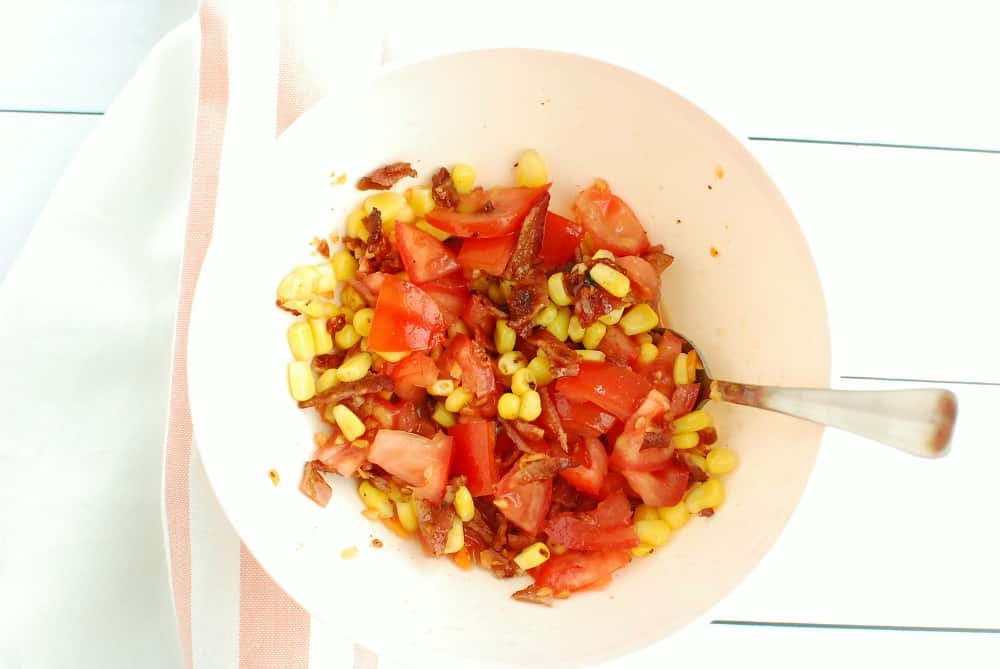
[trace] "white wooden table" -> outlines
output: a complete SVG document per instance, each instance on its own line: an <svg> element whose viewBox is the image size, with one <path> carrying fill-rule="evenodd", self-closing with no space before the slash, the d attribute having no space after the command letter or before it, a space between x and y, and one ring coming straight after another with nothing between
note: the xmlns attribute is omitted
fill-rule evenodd
<svg viewBox="0 0 1000 669"><path fill-rule="evenodd" d="M826 291L832 331L834 386L868 388L943 385L958 393L961 406L953 453L943 462L917 461L841 434L828 432L808 490L781 540L746 582L676 643L705 644L706 666L748 658L777 667L867 665L892 658L908 666L996 666L1000 661L1000 549L995 512L1000 506L1000 445L990 421L1000 401L1000 322L992 289L999 284L1000 200L1000 42L995 36L1000 17L988 3L959 2L927 8L907 4L847 2L825 5L779 2L691 7L687 4L631 2L583 7L514 1L440 12L441 2L394 3L385 14L387 60L482 46L539 46L587 53L650 75L686 95L744 138L787 197L809 240ZM61 171L131 73L160 36L194 12L194 0L80 0L71 5L46 0L9 6L0 29L0 279L16 255ZM37 654L0 630L0 667L56 666L72 655ZM666 666L670 645L659 644L611 667ZM152 649L173 639L171 632L152 629L144 643ZM125 666L109 648L107 667ZM14 616L0 592L0 613ZM102 629L101 639L114 641L114 629ZM26 568L22 579L41 578Z"/></svg>

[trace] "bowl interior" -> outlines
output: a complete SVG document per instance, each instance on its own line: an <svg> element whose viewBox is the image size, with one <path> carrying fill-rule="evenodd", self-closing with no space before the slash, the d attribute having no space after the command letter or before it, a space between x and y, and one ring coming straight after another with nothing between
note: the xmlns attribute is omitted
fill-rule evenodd
<svg viewBox="0 0 1000 669"><path fill-rule="evenodd" d="M276 581L306 608L357 642L420 667L426 662L470 666L563 666L614 657L658 640L703 613L745 576L775 540L799 498L815 457L822 430L791 419L732 407L712 407L723 441L739 452L741 467L727 478L728 500L717 515L692 522L664 549L618 573L608 589L579 595L548 609L514 602L508 596L525 582L496 580L484 571L461 572L450 561L425 559L414 542L405 542L363 518L353 483L334 479L334 497L327 509L317 508L297 490L302 464L311 455L314 421L290 401L285 384L287 316L274 307L274 288L288 269L309 259L309 240L339 228L362 196L351 186L360 174L392 160L411 160L424 181L436 167L465 161L476 167L480 184L511 183L513 163L524 148L535 147L544 156L553 182L552 209L566 215L572 195L600 175L632 206L653 238L677 258L664 277L663 298L672 325L698 342L719 378L791 385L826 385L829 374L829 343L825 308L814 265L795 220L769 178L739 142L702 111L661 85L619 68L577 56L542 51L496 50L452 55L389 71L368 89L324 100L291 127L274 150L225 187L243 194L219 210L213 241L198 287L190 338L189 377L196 441L215 494L247 546ZM347 185L330 186L329 173L347 173ZM340 559L342 548L359 547L357 559ZM267 472L277 468L282 482L274 487ZM382 538L384 548L370 548L371 537Z"/></svg>

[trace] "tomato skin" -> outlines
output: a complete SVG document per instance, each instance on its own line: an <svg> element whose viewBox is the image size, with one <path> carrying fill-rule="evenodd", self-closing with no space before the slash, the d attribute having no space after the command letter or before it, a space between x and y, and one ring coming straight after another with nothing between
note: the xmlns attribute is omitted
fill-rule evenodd
<svg viewBox="0 0 1000 669"><path fill-rule="evenodd" d="M593 185L581 192L573 202L572 209L575 218L591 238L596 248L603 248L611 251L617 255L640 255L649 248L649 242L645 231L635 214L627 204L607 188Z"/></svg>
<svg viewBox="0 0 1000 669"><path fill-rule="evenodd" d="M659 299L660 290L660 278L655 269L650 263L638 256L624 256L616 259L616 263L625 270L631 284L632 289L637 297L643 301Z"/></svg>
<svg viewBox="0 0 1000 669"><path fill-rule="evenodd" d="M551 183L537 188L518 187L490 189L487 199L494 205L490 212L466 213L451 209L435 208L427 213L426 220L435 227L456 236L466 238L487 238L500 237L515 234L534 204L549 190Z"/></svg>
<svg viewBox="0 0 1000 669"><path fill-rule="evenodd" d="M629 550L607 550L603 551L586 552L568 551L561 555L554 555L540 566L530 571L537 588L549 587L555 594L577 591L587 588L596 588L609 582L612 573L628 564L633 559Z"/></svg>
<svg viewBox="0 0 1000 669"><path fill-rule="evenodd" d="M464 388L480 398L493 393L496 388L496 380L490 358L484 349L476 342L463 333L458 333L451 340L447 348L438 361L438 367L447 377L451 372L450 368L453 363L457 363L461 370L461 384Z"/></svg>
<svg viewBox="0 0 1000 669"><path fill-rule="evenodd" d="M416 283L429 282L452 273L459 269L459 264L454 254L440 241L428 233L408 223L398 222L395 228L395 241L404 267L411 280Z"/></svg>
<svg viewBox="0 0 1000 669"><path fill-rule="evenodd" d="M445 325L449 326L459 318L466 307L470 294L468 283L461 272L456 272L427 283L419 284L419 288L425 292L438 306L444 319Z"/></svg>
<svg viewBox="0 0 1000 669"><path fill-rule="evenodd" d="M621 491L627 494L629 489L627 482L620 472L609 470L603 482L598 495L598 499L606 499L617 492Z"/></svg>
<svg viewBox="0 0 1000 669"><path fill-rule="evenodd" d="M496 317L491 309L492 304L484 297L480 294L473 294L466 303L462 313L462 319L471 330L479 333L479 336L486 337L492 337L495 327Z"/></svg>
<svg viewBox="0 0 1000 669"><path fill-rule="evenodd" d="M550 541L575 550L589 551L632 548L638 545L639 541L632 522L633 511L623 490L619 490L597 505L592 512L584 514L562 513L549 520L546 530Z"/></svg>
<svg viewBox="0 0 1000 669"><path fill-rule="evenodd" d="M647 472L626 470L622 472L629 485L642 500L646 504L653 506L672 506L680 502L686 492L690 476L690 472L686 466L673 459L663 468L657 471Z"/></svg>
<svg viewBox="0 0 1000 669"><path fill-rule="evenodd" d="M580 365L579 375L560 378L556 384L557 391L572 401L590 401L624 421L632 415L652 386L648 381L628 368L617 367L605 362L583 361Z"/></svg>
<svg viewBox="0 0 1000 669"><path fill-rule="evenodd" d="M438 369L436 364L426 353L414 352L395 365L391 370L389 374L393 381L393 390L398 397L405 400L418 401L425 396L425 389L433 383L438 377Z"/></svg>
<svg viewBox="0 0 1000 669"><path fill-rule="evenodd" d="M652 361L644 364L636 363L636 369L641 375L652 383L656 389L668 397L672 396L674 388L673 369L676 358L682 351L683 341L676 335L668 330L664 332L657 346L659 355Z"/></svg>
<svg viewBox="0 0 1000 669"><path fill-rule="evenodd" d="M394 276L386 276L377 299L371 334L368 341L369 350L378 351L416 351L429 349L444 339L445 331L444 319L439 308L432 298L417 286Z"/></svg>
<svg viewBox="0 0 1000 669"><path fill-rule="evenodd" d="M623 432L616 438L609 462L611 467L619 471L654 471L662 468L672 461L673 449L669 446L650 448L643 448L647 430L652 426L656 420L666 416L670 410L670 400L653 388L634 413L626 422Z"/></svg>
<svg viewBox="0 0 1000 669"><path fill-rule="evenodd" d="M498 509L510 522L531 535L537 535L543 528L551 505L552 495L552 479L516 485L514 479L517 473L516 465L497 483L494 501Z"/></svg>
<svg viewBox="0 0 1000 669"><path fill-rule="evenodd" d="M517 245L517 235L508 235L503 237L487 238L468 238L463 241L462 246L457 258L458 263L465 269L469 271L479 269L493 276L499 276L503 274Z"/></svg>
<svg viewBox="0 0 1000 669"><path fill-rule="evenodd" d="M562 470L559 475L579 491L594 497L598 497L608 471L608 455L603 444L596 438L590 437L584 439L579 447L580 465Z"/></svg>
<svg viewBox="0 0 1000 669"><path fill-rule="evenodd" d="M487 420L478 420L457 424L448 431L454 442L450 476L461 475L466 476L466 486L474 497L492 495L499 476L498 466L495 457L496 422Z"/></svg>
<svg viewBox="0 0 1000 669"><path fill-rule="evenodd" d="M582 437L598 437L608 432L617 421L615 416L603 410L594 403L587 401L571 401L559 392L552 393L555 406L565 430L570 434Z"/></svg>
<svg viewBox="0 0 1000 669"><path fill-rule="evenodd" d="M578 223L553 212L549 210L546 215L540 257L543 264L548 267L556 267L571 261L578 246L583 233L583 228Z"/></svg>
<svg viewBox="0 0 1000 669"><path fill-rule="evenodd" d="M631 365L638 359L640 346L617 325L612 325L607 327L605 335L598 346L598 350L604 352L608 360L624 365Z"/></svg>
<svg viewBox="0 0 1000 669"><path fill-rule="evenodd" d="M671 398L670 414L672 418L677 418L691 412L694 408L701 390L701 385L697 383L685 384L676 386Z"/></svg>
<svg viewBox="0 0 1000 669"><path fill-rule="evenodd" d="M439 432L431 439L416 434L395 430L379 429L368 449L368 460L414 487L414 496L434 504L440 503L444 495L453 448L453 438Z"/></svg>

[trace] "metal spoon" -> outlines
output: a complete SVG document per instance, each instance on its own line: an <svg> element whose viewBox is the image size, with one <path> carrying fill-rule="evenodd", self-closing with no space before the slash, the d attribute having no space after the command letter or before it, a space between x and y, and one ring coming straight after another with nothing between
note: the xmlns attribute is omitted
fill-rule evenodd
<svg viewBox="0 0 1000 669"><path fill-rule="evenodd" d="M760 386L713 379L705 357L693 342L680 333L672 331L686 343L685 351L694 349L704 368L696 372L696 380L701 386L698 402L699 407L709 399L765 409L837 428L875 440L915 456L937 458L947 453L957 414L957 400L952 392L940 389L919 389L876 391L836 390L816 388L789 388Z"/></svg>

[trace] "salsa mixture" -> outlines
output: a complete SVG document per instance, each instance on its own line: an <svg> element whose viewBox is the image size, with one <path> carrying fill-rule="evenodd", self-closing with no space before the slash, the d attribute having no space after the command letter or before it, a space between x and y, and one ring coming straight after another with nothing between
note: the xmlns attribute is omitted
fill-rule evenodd
<svg viewBox="0 0 1000 669"><path fill-rule="evenodd" d="M322 507L331 499L329 473L355 479L366 517L383 523L401 537L417 537L428 556L447 556L463 569L479 564L500 579L529 574L533 584L513 594L515 599L539 603L608 584L613 572L663 546L694 515L711 516L725 499L721 476L735 469L734 452L719 445L710 414L697 408L699 359L660 321L660 276L674 261L661 245L653 246L633 210L601 178L574 197L567 218L550 210L548 171L537 151L525 151L514 167L517 186L477 187L473 167L462 164L435 172L429 184L391 191L399 180L418 176L409 163L387 164L358 181L359 190L378 190L347 218L345 235L313 242L324 261L295 268L277 287L277 305L297 318L286 333L293 360L288 366L288 388L300 407L317 411L325 427L315 435L316 452L304 469L300 490Z"/></svg>

